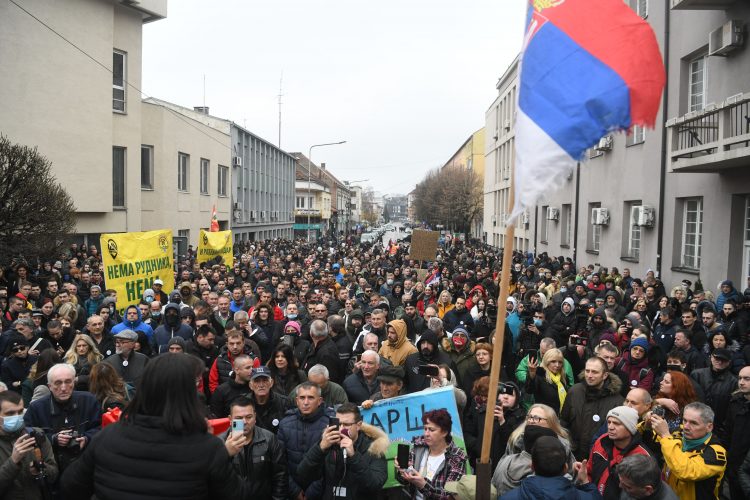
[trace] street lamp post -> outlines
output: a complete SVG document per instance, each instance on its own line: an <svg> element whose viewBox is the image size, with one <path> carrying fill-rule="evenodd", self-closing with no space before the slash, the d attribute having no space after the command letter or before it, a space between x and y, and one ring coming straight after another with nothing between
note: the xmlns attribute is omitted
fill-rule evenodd
<svg viewBox="0 0 750 500"><path fill-rule="evenodd" d="M327 146L338 145L346 143L346 141L340 141L338 142L326 143L318 144L310 146L308 154L308 201L310 201L312 197L311 192L311 156L313 148ZM308 227L307 239L308 243L311 241L311 217L312 203L309 204L311 205L308 209L307 225ZM321 210L321 219L322 217L322 208Z"/></svg>

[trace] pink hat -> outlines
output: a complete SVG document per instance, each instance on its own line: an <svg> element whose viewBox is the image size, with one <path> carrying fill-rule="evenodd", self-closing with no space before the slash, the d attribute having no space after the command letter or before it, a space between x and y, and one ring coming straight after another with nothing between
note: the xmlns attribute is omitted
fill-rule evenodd
<svg viewBox="0 0 750 500"><path fill-rule="evenodd" d="M301 327L299 323L295 321L288 321L285 327L285 329L288 327L295 329L298 335L301 334Z"/></svg>

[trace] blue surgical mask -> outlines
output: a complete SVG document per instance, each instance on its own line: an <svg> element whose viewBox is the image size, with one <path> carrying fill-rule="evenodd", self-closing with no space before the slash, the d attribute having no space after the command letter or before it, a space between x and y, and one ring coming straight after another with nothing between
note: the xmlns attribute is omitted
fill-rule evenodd
<svg viewBox="0 0 750 500"><path fill-rule="evenodd" d="M543 322L543 320L538 318L534 318L534 325L537 327L541 327Z"/></svg>
<svg viewBox="0 0 750 500"><path fill-rule="evenodd" d="M387 285L393 285L394 281L395 280L389 279L387 281Z"/></svg>
<svg viewBox="0 0 750 500"><path fill-rule="evenodd" d="M149 295L148 295L144 298L146 303L151 303L154 299L154 297Z"/></svg>
<svg viewBox="0 0 750 500"><path fill-rule="evenodd" d="M297 318L297 314L288 314L287 317L290 320L295 320Z"/></svg>
<svg viewBox="0 0 750 500"><path fill-rule="evenodd" d="M565 287L561 287L560 289L560 293L564 293L567 292L567 288Z"/></svg>
<svg viewBox="0 0 750 500"><path fill-rule="evenodd" d="M2 427L5 432L9 433L13 433L19 430L24 427L23 415L16 415L14 416L9 416L3 417L3 423Z"/></svg>

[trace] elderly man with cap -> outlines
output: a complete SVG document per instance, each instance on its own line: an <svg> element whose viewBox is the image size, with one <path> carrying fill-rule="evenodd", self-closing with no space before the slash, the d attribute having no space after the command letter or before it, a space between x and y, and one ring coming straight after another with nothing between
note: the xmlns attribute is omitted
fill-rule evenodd
<svg viewBox="0 0 750 500"><path fill-rule="evenodd" d="M591 481L596 484L598 492L606 499L618 500L621 492L620 486L615 467L624 457L635 455L650 455L647 449L641 445L640 433L636 430L639 419L638 411L627 406L619 406L610 410L607 414L607 433L596 440L591 450L586 471Z"/></svg>
<svg viewBox="0 0 750 500"><path fill-rule="evenodd" d="M114 335L115 347L115 353L106 358L102 361L113 366L125 383L134 386L141 376L144 370L149 358L135 350L135 344L138 339L138 334L129 329L125 329Z"/></svg>
<svg viewBox="0 0 750 500"><path fill-rule="evenodd" d="M395 397L401 395L403 387L404 375L403 367L384 365L379 370L377 378L381 389L373 395L371 399L367 400L362 403L363 408L368 409L372 407L374 402Z"/></svg>
<svg viewBox="0 0 750 500"><path fill-rule="evenodd" d="M463 381L474 361L475 342L470 340L468 331L462 327L458 327L453 330L451 335L442 339L441 346L443 350L450 358L455 368L456 374L458 380L456 385L462 388Z"/></svg>

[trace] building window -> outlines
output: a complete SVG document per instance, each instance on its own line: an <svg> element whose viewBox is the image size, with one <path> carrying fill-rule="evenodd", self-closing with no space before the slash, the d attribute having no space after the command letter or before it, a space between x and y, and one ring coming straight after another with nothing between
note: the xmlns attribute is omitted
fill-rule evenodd
<svg viewBox="0 0 750 500"><path fill-rule="evenodd" d="M602 227L600 224L594 224L593 210L601 207L601 203L589 203L589 213L590 217L588 230L587 249L589 251L598 253L600 250L600 246Z"/></svg>
<svg viewBox="0 0 750 500"><path fill-rule="evenodd" d="M229 172L229 167L219 165L218 170L218 196L227 196L227 184Z"/></svg>
<svg viewBox="0 0 750 500"><path fill-rule="evenodd" d="M643 143L645 142L645 128L639 125L635 125L629 129L626 136L626 147L627 147Z"/></svg>
<svg viewBox="0 0 750 500"><path fill-rule="evenodd" d="M630 7L632 9L641 17L645 19L648 15L648 0L624 0Z"/></svg>
<svg viewBox="0 0 750 500"><path fill-rule="evenodd" d="M562 204L562 211L561 238L561 246L571 246L572 221L572 204Z"/></svg>
<svg viewBox="0 0 750 500"><path fill-rule="evenodd" d="M689 62L689 112L704 110L705 105L706 81L706 70L707 56L703 55Z"/></svg>
<svg viewBox="0 0 750 500"><path fill-rule="evenodd" d="M126 112L126 62L127 60L126 53L115 50L113 53L113 66L112 70L113 78L113 111Z"/></svg>
<svg viewBox="0 0 750 500"><path fill-rule="evenodd" d="M141 145L141 189L153 189L154 185L154 181L153 146Z"/></svg>
<svg viewBox="0 0 750 500"><path fill-rule="evenodd" d="M178 191L188 191L189 187L189 163L190 155L182 153L178 153Z"/></svg>
<svg viewBox="0 0 750 500"><path fill-rule="evenodd" d="M629 215L628 224L626 225L627 235L627 242L625 256L631 259L638 260L640 256L641 227L638 223L638 219L639 209L641 205L640 201L636 202L629 202L626 204L628 208L625 213Z"/></svg>
<svg viewBox="0 0 750 500"><path fill-rule="evenodd" d="M541 243L548 243L548 236L549 222L547 218L547 214L548 206L543 206L541 212Z"/></svg>
<svg viewBox="0 0 750 500"><path fill-rule="evenodd" d="M743 277L750 276L750 206L750 196L745 197L745 224L744 239L743 262Z"/></svg>
<svg viewBox="0 0 750 500"><path fill-rule="evenodd" d="M113 147L113 163L112 167L113 183L113 207L118 208L125 208L125 189L126 181L125 174L126 148L120 147Z"/></svg>
<svg viewBox="0 0 750 500"><path fill-rule="evenodd" d="M210 161L207 159L201 158L200 163L200 194L205 195L209 195L209 181Z"/></svg>
<svg viewBox="0 0 750 500"><path fill-rule="evenodd" d="M702 236L702 222L703 218L702 203L702 198L690 198L683 201L683 214L682 235L681 266L685 268L696 269L700 268Z"/></svg>
<svg viewBox="0 0 750 500"><path fill-rule="evenodd" d="M296 198L296 208L304 208L304 197L298 196Z"/></svg>

